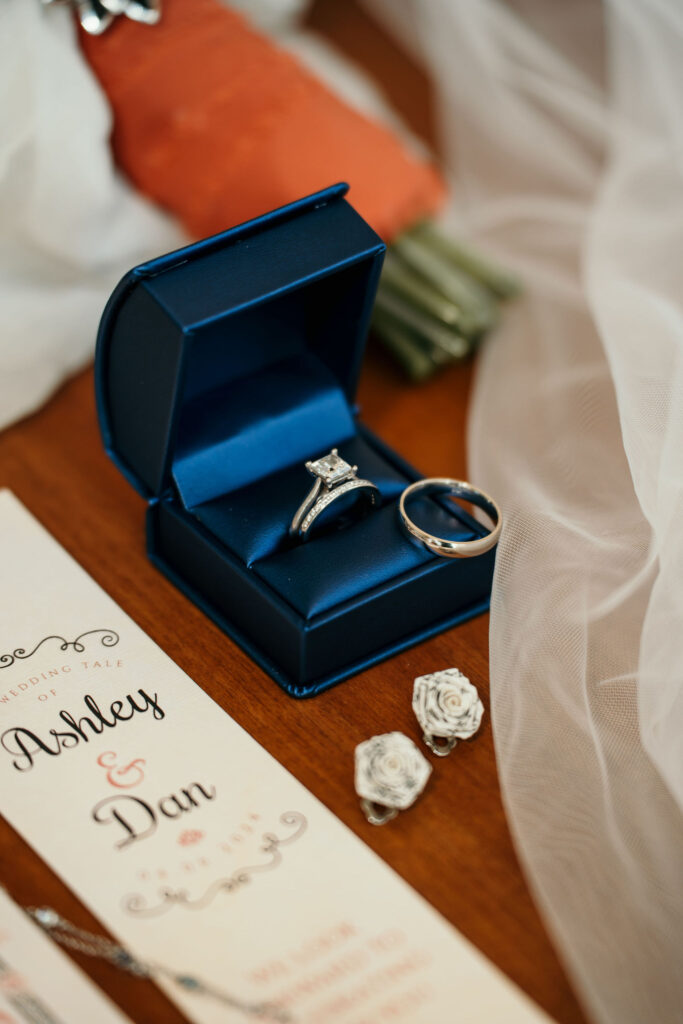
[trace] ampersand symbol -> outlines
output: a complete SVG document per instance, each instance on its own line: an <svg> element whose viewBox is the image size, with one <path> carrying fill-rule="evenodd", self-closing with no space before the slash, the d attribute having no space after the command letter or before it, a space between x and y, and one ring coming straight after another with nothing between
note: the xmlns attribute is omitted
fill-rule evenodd
<svg viewBox="0 0 683 1024"><path fill-rule="evenodd" d="M144 780L144 772L142 767L147 763L141 758L136 758L127 765L120 767L116 765L116 752L108 751L100 755L97 759L97 764L106 769L107 782L117 788L132 788ZM126 781L122 781L128 776L132 776Z"/></svg>

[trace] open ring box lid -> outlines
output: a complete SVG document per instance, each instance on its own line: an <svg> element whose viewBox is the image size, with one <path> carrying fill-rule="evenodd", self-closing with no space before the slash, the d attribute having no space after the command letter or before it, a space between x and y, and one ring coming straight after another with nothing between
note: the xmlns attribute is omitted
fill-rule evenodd
<svg viewBox="0 0 683 1024"><path fill-rule="evenodd" d="M454 562L433 555L408 540L396 514L400 492L420 475L360 423L353 401L384 248L382 241L343 198L348 188L338 185L134 269L119 283L104 312L99 331L96 362L98 408L105 448L127 478L148 500L148 547L150 559L293 696L308 696L488 607L494 554ZM288 524L313 482L303 465L334 448L380 489L381 503L362 519L349 514L319 530L304 544L288 538ZM462 510L425 498L421 509L411 506L429 532L469 539L487 532Z"/></svg>

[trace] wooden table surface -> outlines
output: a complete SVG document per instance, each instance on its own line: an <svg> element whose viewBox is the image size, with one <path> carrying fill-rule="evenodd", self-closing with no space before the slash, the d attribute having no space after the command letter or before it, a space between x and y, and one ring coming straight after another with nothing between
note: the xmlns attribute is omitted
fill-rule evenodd
<svg viewBox="0 0 683 1024"><path fill-rule="evenodd" d="M418 738L409 700L414 676L456 664L472 678L488 710L488 616L479 617L351 679L313 700L301 702L289 698L231 641L149 564L144 550L144 503L103 454L96 422L91 369L69 382L41 412L0 434L0 486L11 488L52 534L145 631L243 727L500 968L561 1023L576 1024L584 1019L527 890L516 858L501 803L489 714L475 742L458 746L457 755L437 762L427 796L384 829L365 823L352 787L354 745L373 734L398 729ZM419 389L405 383L383 353L371 346L361 383L360 398L365 422L428 475L466 476L465 431L472 366L453 367ZM355 7L329 1L314 8L313 22L383 78L394 101L425 136L431 136L428 94L424 78ZM100 926L32 850L0 820L2 883L20 904L48 903L80 926L101 932ZM184 1019L152 983L134 979L95 959L74 957L138 1024L176 1024Z"/></svg>

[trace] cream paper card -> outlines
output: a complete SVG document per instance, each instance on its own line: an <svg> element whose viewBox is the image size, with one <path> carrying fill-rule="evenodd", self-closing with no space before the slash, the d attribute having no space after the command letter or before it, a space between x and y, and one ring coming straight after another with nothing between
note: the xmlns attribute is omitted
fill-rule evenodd
<svg viewBox="0 0 683 1024"><path fill-rule="evenodd" d="M91 1024L132 1024L65 954L28 917L10 898L7 893L0 889L0 1024L77 1024L82 1021Z"/></svg>
<svg viewBox="0 0 683 1024"><path fill-rule="evenodd" d="M140 956L245 1000L268 1000L288 1009L297 1024L432 1024L436 1020L472 1024L537 1022L548 1018L212 701L122 611L47 534L8 491L0 492L0 733L0 811L125 946ZM161 980L162 987L192 1021L209 1024L246 1020L243 1013Z"/></svg>

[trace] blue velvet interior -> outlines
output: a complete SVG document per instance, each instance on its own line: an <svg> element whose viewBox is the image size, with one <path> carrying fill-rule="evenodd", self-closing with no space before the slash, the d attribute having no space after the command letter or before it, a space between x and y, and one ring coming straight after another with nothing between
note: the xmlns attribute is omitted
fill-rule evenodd
<svg viewBox="0 0 683 1024"><path fill-rule="evenodd" d="M345 530L318 534L307 541L255 564L255 571L306 619L326 612L346 601L364 594L370 599L374 589L390 581L398 585L402 576L421 565L438 560L436 556L412 541L402 530L395 501L391 501ZM421 525L437 535L469 540L474 533L431 498L416 500L411 506L411 513L418 517Z"/></svg>
<svg viewBox="0 0 683 1024"><path fill-rule="evenodd" d="M335 272L324 274L242 309L226 309L194 327L187 339L182 375L175 401L179 410L173 440L172 477L185 506L192 507L250 483L309 456L312 448L324 449L355 434L351 410L361 350L355 341L367 302L369 265L365 258ZM184 282L190 271L186 268L180 280Z"/></svg>
<svg viewBox="0 0 683 1024"><path fill-rule="evenodd" d="M365 322L372 304L374 274L378 272L378 255L357 257L345 267L315 267L315 239L308 239L305 255L309 273L299 280L293 272L302 255L291 250L296 240L290 236L297 225L290 223L276 266L266 264L275 257L268 246L259 256L254 251L268 239L261 238L204 259L195 259L152 280L162 308L179 306L180 293L186 294L192 309L182 308L175 313L188 331L182 391L177 400L186 403L221 385L230 384L304 352L313 353L330 370L349 402L353 403L363 349ZM273 288L277 278L282 278L280 290L234 306L236 278L254 285L257 269ZM334 241L325 235L325 254Z"/></svg>
<svg viewBox="0 0 683 1024"><path fill-rule="evenodd" d="M289 463L303 463L310 457L312 443L322 451L353 436L355 429L352 415L342 390L330 371L314 354L303 353L245 378L209 391L193 399L184 406L173 465L173 477L185 506L190 508L253 483L276 472Z"/></svg>
<svg viewBox="0 0 683 1024"><path fill-rule="evenodd" d="M307 450L304 456L288 468L192 509L195 516L236 555L248 565L293 546L287 535L289 523L313 483L313 479L303 466L306 459L323 455L333 446L338 447L340 455L351 464L359 465L359 475L372 481L380 490L383 503L396 499L409 481L402 473L362 436L356 434L348 440L334 439L330 445ZM358 522L348 528L352 533L358 528ZM313 537L305 546L315 545Z"/></svg>
<svg viewBox="0 0 683 1024"><path fill-rule="evenodd" d="M366 515L349 514L346 521L335 516L329 526L317 529L306 543L290 540L286 532L290 521L313 481L301 462L190 510L200 522L306 619L328 611L347 600L371 591L435 557L410 541L400 526L397 510L398 497L413 478L396 466L369 438L358 434L337 446L342 457L359 467L359 474L375 483L381 494L381 504ZM414 503L411 509L425 528L440 535L465 538L473 536L470 527L430 497ZM307 457L324 455L324 449L315 449Z"/></svg>

